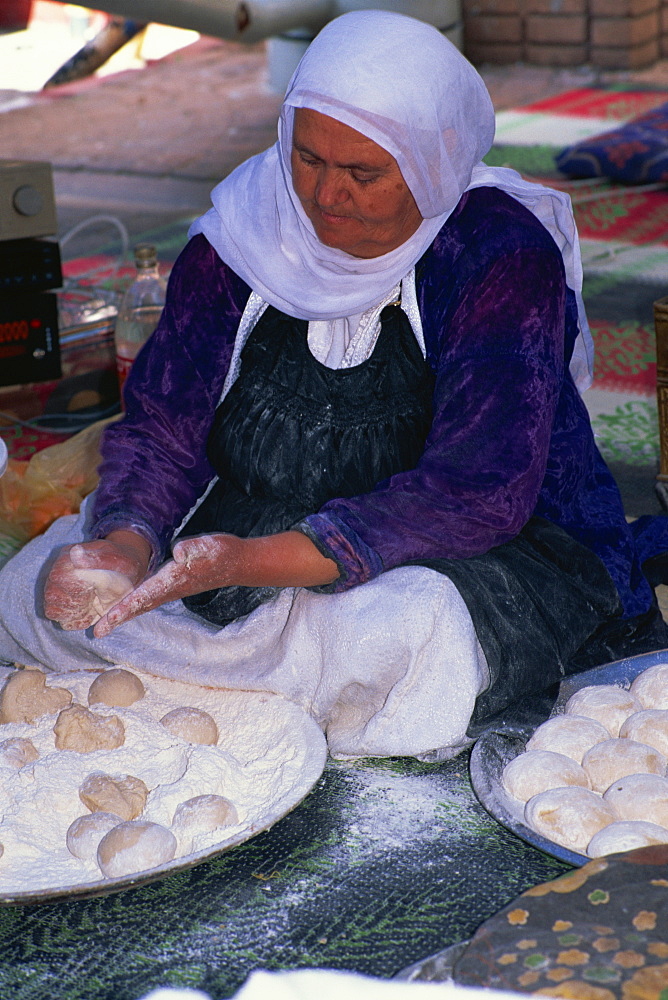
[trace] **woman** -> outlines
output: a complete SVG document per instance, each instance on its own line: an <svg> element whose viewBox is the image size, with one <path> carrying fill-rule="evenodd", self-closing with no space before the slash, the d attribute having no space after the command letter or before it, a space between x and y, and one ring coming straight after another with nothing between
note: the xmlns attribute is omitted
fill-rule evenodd
<svg viewBox="0 0 668 1000"><path fill-rule="evenodd" d="M549 686L568 670L668 644L640 560L668 546L660 523L643 523L645 547L640 549L625 521L618 491L596 448L577 385L588 385L592 346L579 295L581 274L574 223L566 197L479 163L493 141L494 111L479 74L432 26L386 12L356 12L332 21L311 45L287 89L276 146L244 164L213 191L213 208L192 227L190 241L174 268L161 326L137 360L126 388L126 419L106 431L100 487L78 520L65 519L13 559L0 581L4 623L0 655L60 670L119 663L208 685L273 690L301 704L324 727L333 755L412 754L434 759L457 753L489 720L523 695ZM34 577L49 552L55 558L46 578L43 619L34 622ZM129 593L100 619L102 585L121 576Z"/></svg>

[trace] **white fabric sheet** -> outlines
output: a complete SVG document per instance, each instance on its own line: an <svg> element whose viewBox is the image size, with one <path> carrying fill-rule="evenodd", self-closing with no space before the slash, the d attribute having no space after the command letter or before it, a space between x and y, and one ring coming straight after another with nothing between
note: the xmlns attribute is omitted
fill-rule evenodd
<svg viewBox="0 0 668 1000"><path fill-rule="evenodd" d="M516 1000L520 994L463 987L445 983L410 983L374 978L345 971L321 969L274 971L254 970L232 1000ZM140 1000L204 1000L206 996L198 991L159 989L143 996Z"/></svg>
<svg viewBox="0 0 668 1000"><path fill-rule="evenodd" d="M94 639L89 632L68 632L40 616L40 585L34 582L53 551L84 538L85 505L83 515L61 518L44 534L27 545L0 571L0 658L58 671L103 668L112 663L210 687L272 691L302 706L325 731L333 757L409 755L441 760L460 752L469 742L465 733L476 698L487 684L486 662L465 603L450 580L432 570L414 566L397 568L359 587L333 596L288 587L248 616L220 629L190 614L179 601L170 603L121 626L105 639Z"/></svg>
<svg viewBox="0 0 668 1000"><path fill-rule="evenodd" d="M520 994L463 987L445 983L410 983L373 978L346 971L318 969L271 972L257 970L251 974L231 1000L516 1000ZM143 996L140 1000L198 1000L206 997L198 991L159 989Z"/></svg>
<svg viewBox="0 0 668 1000"><path fill-rule="evenodd" d="M349 368L360 364L370 356L376 344L381 328L380 315L384 307L395 301L400 301L402 284L398 283L376 306L360 315L333 320L311 320L308 325L308 345L311 352L317 360L330 369ZM410 273L414 284L414 272Z"/></svg>

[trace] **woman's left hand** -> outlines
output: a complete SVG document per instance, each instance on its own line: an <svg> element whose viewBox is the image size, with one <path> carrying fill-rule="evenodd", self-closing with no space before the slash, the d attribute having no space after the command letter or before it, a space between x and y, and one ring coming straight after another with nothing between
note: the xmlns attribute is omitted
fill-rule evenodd
<svg viewBox="0 0 668 1000"><path fill-rule="evenodd" d="M324 556L306 536L295 530L274 535L247 539L228 534L203 535L179 541L174 547L172 560L166 563L152 576L146 579L103 616L94 627L94 636L103 638L119 625L159 606L191 595L232 585L251 586L315 586L333 582L339 574L336 564Z"/></svg>

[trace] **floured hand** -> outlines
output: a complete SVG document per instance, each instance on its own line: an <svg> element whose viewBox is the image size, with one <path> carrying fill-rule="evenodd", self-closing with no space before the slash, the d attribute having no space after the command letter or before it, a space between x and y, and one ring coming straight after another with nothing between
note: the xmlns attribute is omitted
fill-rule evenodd
<svg viewBox="0 0 668 1000"><path fill-rule="evenodd" d="M94 624L123 597L132 591L145 575L150 553L148 543L134 532L118 531L107 539L74 545L65 549L59 556L53 566L45 584L44 605L46 616L68 630L83 630Z"/></svg>
<svg viewBox="0 0 668 1000"><path fill-rule="evenodd" d="M160 605L202 592L228 586L314 586L332 582L340 574L336 563L322 555L310 539L296 530L254 538L242 538L224 533L198 536L179 541L173 548L173 558L124 598L97 623L94 634L99 638L106 636L117 626Z"/></svg>
<svg viewBox="0 0 668 1000"><path fill-rule="evenodd" d="M229 534L213 534L199 536L179 541L174 547L172 560L166 563L152 576L147 579L115 607L113 613L105 616L95 628L95 636L99 638L106 636L118 625L163 604L208 590L230 585L238 580L239 574L243 572L243 554L249 542Z"/></svg>

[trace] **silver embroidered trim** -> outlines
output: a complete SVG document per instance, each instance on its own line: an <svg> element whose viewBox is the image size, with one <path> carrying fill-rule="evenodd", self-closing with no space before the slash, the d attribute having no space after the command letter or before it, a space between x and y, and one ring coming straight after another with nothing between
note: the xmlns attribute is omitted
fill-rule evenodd
<svg viewBox="0 0 668 1000"><path fill-rule="evenodd" d="M415 267L401 281L401 305L408 318L423 356L426 357L426 348L422 324L417 300L415 276Z"/></svg>

